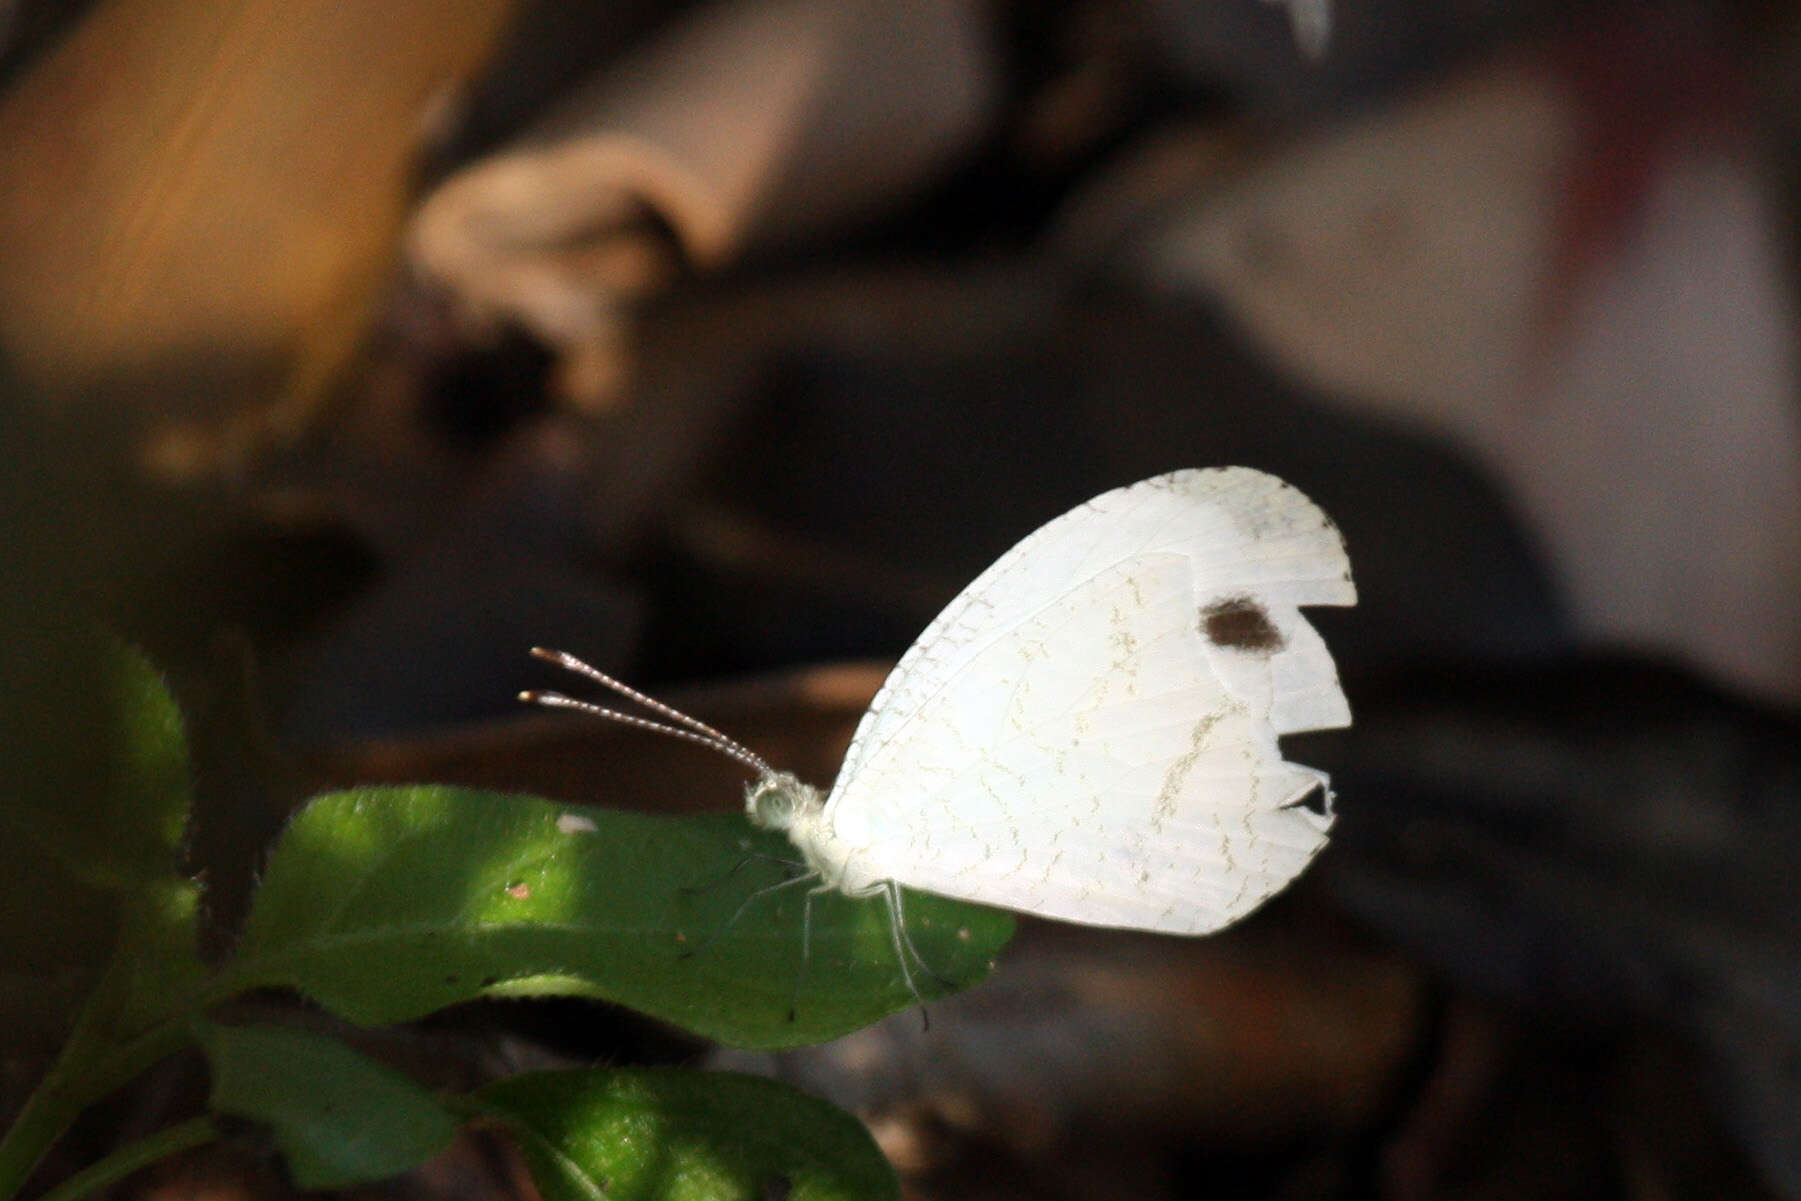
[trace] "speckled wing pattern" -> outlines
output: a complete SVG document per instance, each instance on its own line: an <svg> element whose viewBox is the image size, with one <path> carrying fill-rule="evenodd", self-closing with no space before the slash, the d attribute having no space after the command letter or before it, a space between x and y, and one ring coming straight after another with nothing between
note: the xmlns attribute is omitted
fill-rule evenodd
<svg viewBox="0 0 1801 1201"><path fill-rule="evenodd" d="M1324 845L1331 820L1323 772L1282 761L1279 734L1346 725L1351 719L1331 657L1298 606L1354 604L1347 554L1337 528L1302 493L1276 478L1246 467L1179 471L1107 493L1040 528L997 561L944 610L897 665L861 723L822 815L845 857L849 887L892 878L903 886L1088 924L1198 934L1227 926L1286 885Z"/></svg>

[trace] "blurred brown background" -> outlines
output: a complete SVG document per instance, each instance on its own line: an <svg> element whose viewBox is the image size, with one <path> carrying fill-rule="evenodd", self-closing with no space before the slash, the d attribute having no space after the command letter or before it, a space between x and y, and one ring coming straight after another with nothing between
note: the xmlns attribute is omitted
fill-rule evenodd
<svg viewBox="0 0 1801 1201"><path fill-rule="evenodd" d="M1550 4L1537 0L765 0L325 4L307 0L0 2L1 746L22 779L79 750L80 652L96 623L122 629L166 667L192 718L201 806L192 847L222 940L283 815L319 786L367 780L458 780L619 805L716 810L739 804L734 770L678 744L517 711L515 692L549 682L526 648L558 645L670 699L822 785L882 671L947 599L1016 538L1091 494L1175 467L1245 462L1294 481L1345 529L1363 601L1314 618L1338 656L1358 725L1290 748L1334 774L1342 815L1333 846L1292 895L1223 938L1190 943L1029 924L990 984L945 1006L924 1037L908 1015L832 1048L759 1060L712 1051L586 1006L513 1007L476 1023L394 1035L461 1047L472 1072L556 1055L716 1062L783 1074L865 1115L919 1197L1801 1197L1801 740L1801 455L1794 302L1801 10L1781 0ZM8 1000L79 972L97 916L21 866L0 900ZM513 1192L509 1176L471 1152L407 1183L420 1194ZM197 1160L138 1187L273 1190ZM43 1052L20 1015L6 1106ZM173 1100L128 1098L99 1143Z"/></svg>

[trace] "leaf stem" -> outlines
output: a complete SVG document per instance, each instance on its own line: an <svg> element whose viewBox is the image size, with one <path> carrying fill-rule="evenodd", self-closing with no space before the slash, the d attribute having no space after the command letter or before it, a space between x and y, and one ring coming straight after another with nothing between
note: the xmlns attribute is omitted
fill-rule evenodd
<svg viewBox="0 0 1801 1201"><path fill-rule="evenodd" d="M102 1053L79 1037L74 1037L29 1098L0 1143L0 1199L10 1201L24 1185L40 1159L88 1105L194 1040L193 1031L185 1020L169 1020L154 1026L129 1042Z"/></svg>
<svg viewBox="0 0 1801 1201"><path fill-rule="evenodd" d="M41 1201L77 1201L121 1180L140 1169L180 1151L212 1141L219 1137L219 1130L211 1117L203 1115L161 1130L120 1148L71 1177L44 1195Z"/></svg>
<svg viewBox="0 0 1801 1201"><path fill-rule="evenodd" d="M14 1197L42 1156L73 1120L84 1104L62 1078L58 1079L53 1068L51 1076L46 1078L29 1097L10 1128L0 1140L0 1199Z"/></svg>

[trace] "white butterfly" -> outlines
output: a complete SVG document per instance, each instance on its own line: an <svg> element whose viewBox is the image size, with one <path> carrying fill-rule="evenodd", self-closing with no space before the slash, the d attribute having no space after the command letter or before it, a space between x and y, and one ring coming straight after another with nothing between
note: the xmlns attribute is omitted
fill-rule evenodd
<svg viewBox="0 0 1801 1201"><path fill-rule="evenodd" d="M1282 760L1277 735L1350 724L1350 714L1329 652L1298 607L1355 603L1347 556L1337 527L1297 489L1263 472L1236 467L1174 472L1106 493L1042 527L1005 554L949 604L901 659L864 715L830 794L820 793L714 730L559 652L534 651L647 705L678 726L632 717L555 694L528 693L526 699L585 710L710 745L758 771L745 797L753 824L787 832L820 888L888 899L897 956L908 970L901 887L1092 925L1200 935L1232 923L1289 883L1323 847L1333 818L1326 774Z"/></svg>

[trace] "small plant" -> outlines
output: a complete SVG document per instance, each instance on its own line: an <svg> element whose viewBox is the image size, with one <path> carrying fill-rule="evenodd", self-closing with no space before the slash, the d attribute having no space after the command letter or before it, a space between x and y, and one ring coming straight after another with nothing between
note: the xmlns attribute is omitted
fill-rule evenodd
<svg viewBox="0 0 1801 1201"><path fill-rule="evenodd" d="M122 646L107 656L114 734L101 777L107 794L72 822L53 805L27 804L12 818L19 846L117 898L116 946L58 1058L0 1143L0 1201L15 1197L44 1153L84 1108L172 1053L198 1045L212 1068L211 1110L116 1150L52 1190L53 1201L79 1199L166 1155L219 1138L218 1114L266 1123L300 1188L334 1188L395 1175L443 1149L462 1122L479 1117L511 1134L546 1198L758 1197L780 1184L792 1198L894 1197L893 1174L857 1121L827 1105L766 1079L668 1069L593 1069L520 1075L461 1096L438 1095L328 1035L275 1025L224 1025L209 1016L218 1004L255 989L287 989L360 1026L404 1022L477 997L577 995L614 1001L732 1046L776 1049L839 1037L916 1003L894 955L882 905L824 894L813 901L810 966L800 992L801 902L792 888L769 895L730 920L750 891L778 882L791 849L780 836L753 830L742 815L657 817L454 787L367 788L321 795L301 808L275 844L232 953L215 963L199 955L200 886L178 867L192 800L181 715L153 667ZM934 974L917 982L928 1000L977 982L1013 930L1009 915L920 894L907 900L910 935Z"/></svg>

